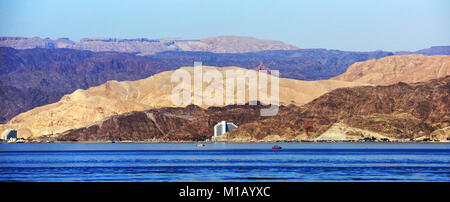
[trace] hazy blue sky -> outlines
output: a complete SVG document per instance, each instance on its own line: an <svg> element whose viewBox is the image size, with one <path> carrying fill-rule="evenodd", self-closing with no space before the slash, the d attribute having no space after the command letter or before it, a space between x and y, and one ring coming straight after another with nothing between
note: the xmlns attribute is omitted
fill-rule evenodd
<svg viewBox="0 0 450 202"><path fill-rule="evenodd" d="M35 36L55 38L66 37L76 40L86 37L147 38L160 38L179 37L187 39L195 39L223 35L251 36L266 39L280 40L304 48L321 48L364 51L369 50L415 50L437 45L450 45L450 0L368 0L293 1L237 0L209 1L192 0L160 1L116 1L112 0L102 1L75 0L71 1L53 0L34 1L30 0L0 0L0 36L21 36L30 37Z"/></svg>

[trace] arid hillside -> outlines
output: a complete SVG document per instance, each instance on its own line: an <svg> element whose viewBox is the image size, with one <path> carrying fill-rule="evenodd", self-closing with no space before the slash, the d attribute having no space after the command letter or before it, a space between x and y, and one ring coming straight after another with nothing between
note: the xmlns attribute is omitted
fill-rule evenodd
<svg viewBox="0 0 450 202"><path fill-rule="evenodd" d="M450 55L442 55L428 56L416 54L410 55L390 56L383 58L370 60L363 62L358 62L350 66L345 73L344 73L331 79L335 80L350 81L369 83L379 85L387 85L396 83L401 81L402 82L410 83L426 81L433 79L442 77L450 74Z"/></svg>
<svg viewBox="0 0 450 202"><path fill-rule="evenodd" d="M0 129L13 128L18 129L20 137L39 136L43 134L50 134L53 128L54 133L62 132L70 129L82 127L102 119L106 117L133 111L142 111L157 108L174 106L170 97L173 89L178 84L170 82L173 71L166 71L144 79L135 81L109 81L104 84L84 90L80 89L70 94L64 96L58 102L35 108L26 112L20 114L12 119L6 124L0 125ZM293 104L297 106L303 105L327 92L337 88L364 85L360 83L330 80L316 81L302 81L290 79L279 78L279 100L281 105L286 105ZM211 69L215 69L222 73L224 79L222 85L231 79L241 78L241 74L233 77L226 77L226 71L231 70L240 70L245 71L246 69L235 67L226 67L222 68L203 66L204 72ZM244 92L247 94L246 99L243 103L249 102L248 93L249 86L247 81L245 89L241 88L234 93ZM190 73L193 80L193 67L184 67L183 69ZM203 82L204 89L210 84ZM272 80L268 77L268 81Z"/></svg>
<svg viewBox="0 0 450 202"><path fill-rule="evenodd" d="M337 89L320 97L301 107L293 105L280 107L278 115L271 117L258 116L262 106L238 105L233 105L222 107L212 107L205 109L192 105L182 108L164 108L149 110L141 112L133 112L107 117L99 121L80 128L68 130L51 137L40 137L46 139L64 141L116 141L121 140L144 141L188 141L203 140L209 138L213 135L213 127L218 121L225 120L235 123L240 127L222 136L216 140L236 142L290 140L356 140L363 139L418 140L427 138L445 140L450 137L450 117L449 106L450 76L442 78L423 83L408 84L402 83L386 86L373 87L369 86Z"/></svg>
<svg viewBox="0 0 450 202"><path fill-rule="evenodd" d="M160 72L172 70L187 66L191 66L197 61L201 61L204 65L221 67L236 66L249 69L253 69L262 63L270 69L280 71L281 77L305 80L324 80L343 73L352 63L392 55L392 53L380 51L370 52L356 52L320 49L272 50L244 53L222 53L183 51L175 51L161 52L144 56L139 56L134 53L112 52L96 52L63 48L38 48L19 50L0 46L0 123L5 123L18 114L40 106L56 102L65 95L73 92L78 89L84 89L100 85L110 80L125 81L132 81L146 78Z"/></svg>
<svg viewBox="0 0 450 202"><path fill-rule="evenodd" d="M368 86L337 89L325 94L301 107L290 106L280 111L277 116L239 126L239 130L231 131L220 139L228 141L249 141L285 139L298 140L309 139L359 139L369 137L395 139L407 139L428 138L433 136L445 139L450 136L448 128L450 124L450 102L449 98L450 90L450 76L425 82L409 84L401 83L385 86Z"/></svg>

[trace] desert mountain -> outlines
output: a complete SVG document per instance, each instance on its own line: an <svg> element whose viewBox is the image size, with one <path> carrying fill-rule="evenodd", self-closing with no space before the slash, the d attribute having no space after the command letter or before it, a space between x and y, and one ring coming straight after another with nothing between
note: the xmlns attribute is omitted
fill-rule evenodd
<svg viewBox="0 0 450 202"><path fill-rule="evenodd" d="M416 55L411 55L391 56L379 59L375 59L362 62L358 62L350 66L344 74L331 78L335 80L352 81L383 85L393 84L401 81L409 83L426 81L448 75L450 75L450 55L441 55L429 56L414 54Z"/></svg>
<svg viewBox="0 0 450 202"><path fill-rule="evenodd" d="M450 138L450 134L448 128L450 124L450 76L425 82L409 84L401 83L385 86L368 86L337 89L325 94L301 107L291 106L284 108L276 116L242 125L238 129L225 134L221 139L229 141L241 141L291 139L360 139L364 138L413 139L430 137L443 139Z"/></svg>
<svg viewBox="0 0 450 202"><path fill-rule="evenodd" d="M102 84L110 80L122 81L127 80L131 81L146 78L157 73L175 69L185 66L192 66L195 61L202 61L204 65L224 67L225 66L237 66L249 69L255 68L262 63L269 69L280 71L281 77L305 80L321 80L330 78L344 72L348 66L355 62L392 55L388 52L353 52L319 49L309 49L289 50L267 51L247 53L233 53L187 52L180 51L164 52L146 56L139 56L129 53L107 52L97 52L69 49L45 49L41 48L18 50L12 48L0 47L0 123L4 123L20 113L42 105L57 102L63 95L71 93L78 89L85 89Z"/></svg>
<svg viewBox="0 0 450 202"><path fill-rule="evenodd" d="M144 79L135 81L109 81L104 84L84 90L80 89L70 94L63 96L59 102L35 108L29 111L20 114L12 119L6 124L0 126L0 129L13 128L18 129L19 135L23 137L34 136L51 133L52 119L54 132L61 132L66 130L85 126L106 117L132 111L140 111L163 107L173 106L170 96L173 88L178 84L171 84L171 78L173 71L166 71ZM361 83L329 80L315 81L303 81L281 78L279 80L279 98L281 105L286 105L293 104L299 106L304 104L316 98L325 93L337 88L361 85ZM222 73L225 81L236 77L226 77L225 71L230 70L244 70L246 69L235 67L226 67L220 68L203 66L204 71L211 69L215 69ZM183 69L189 72L193 78L193 67L184 67ZM248 93L248 82L245 88L246 95ZM208 84L204 83L205 89ZM245 102L253 101L247 99ZM240 89L239 92L243 91L244 89Z"/></svg>
<svg viewBox="0 0 450 202"><path fill-rule="evenodd" d="M17 49L44 48L67 48L100 52L103 51L111 51L135 53L154 53L166 51L203 51L219 53L234 53L253 52L267 50L294 50L299 48L279 41L264 40L251 37L229 36L221 36L197 40L169 39L149 39L145 38L131 39L103 38L85 38L80 40L80 42L74 42L67 38L61 38L56 40L52 40L48 38L43 39L39 37L28 38L22 37L0 37L0 46L11 47Z"/></svg>
<svg viewBox="0 0 450 202"><path fill-rule="evenodd" d="M301 107L293 105L286 107L281 106L278 115L273 117L263 117L259 116L260 105L231 105L223 107L212 107L205 109L192 105L182 108L163 108L137 112L132 112L108 117L85 127L69 130L54 136L49 139L63 141L115 141L119 140L148 141L162 141L201 140L212 137L213 127L217 122L224 120L236 123L240 127L218 138L224 141L259 141L292 140L355 140L367 138L402 140L430 138L444 140L450 137L450 117L449 106L450 76L423 83L408 84L400 83L388 86L380 86L376 87L368 86L336 89Z"/></svg>

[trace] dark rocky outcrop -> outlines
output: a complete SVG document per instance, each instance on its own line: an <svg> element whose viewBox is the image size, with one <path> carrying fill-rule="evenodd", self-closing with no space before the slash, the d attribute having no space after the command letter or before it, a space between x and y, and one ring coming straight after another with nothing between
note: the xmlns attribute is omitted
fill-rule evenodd
<svg viewBox="0 0 450 202"><path fill-rule="evenodd" d="M450 108L449 104L450 84L450 76L445 77L427 82L410 84L400 83L387 86L381 86L373 87L369 86L337 89L330 92L301 107L290 106L280 111L277 116L243 125L238 130L230 132L226 138L231 139L249 139L241 136L249 136L253 139L258 140L274 134L280 135L286 138L314 139L323 133L338 121L342 121L350 126L388 134L395 138L406 139L414 138L418 135L428 136L435 130L450 126Z"/></svg>
<svg viewBox="0 0 450 202"><path fill-rule="evenodd" d="M181 141L204 140L213 136L213 129L214 125L223 120L232 122L238 125L258 120L264 118L259 115L262 105L231 105L223 107L212 107L204 109L194 105L190 105L184 108L163 108L139 112L133 112L112 116L82 128L69 130L57 135L56 140L63 141L122 141L127 140L138 141Z"/></svg>

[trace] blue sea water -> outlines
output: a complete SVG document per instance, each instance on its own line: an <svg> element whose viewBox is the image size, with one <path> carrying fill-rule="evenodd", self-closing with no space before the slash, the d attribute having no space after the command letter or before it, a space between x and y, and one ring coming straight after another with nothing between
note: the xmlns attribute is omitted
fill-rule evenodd
<svg viewBox="0 0 450 202"><path fill-rule="evenodd" d="M278 151L270 148L275 144L263 143L207 143L205 147L198 147L193 143L118 143L114 144L102 143L73 143L69 144L0 144L0 181L153 181L231 181L235 182L248 181L442 181L446 182L450 181L450 144L442 143L285 143L277 144L284 148Z"/></svg>

